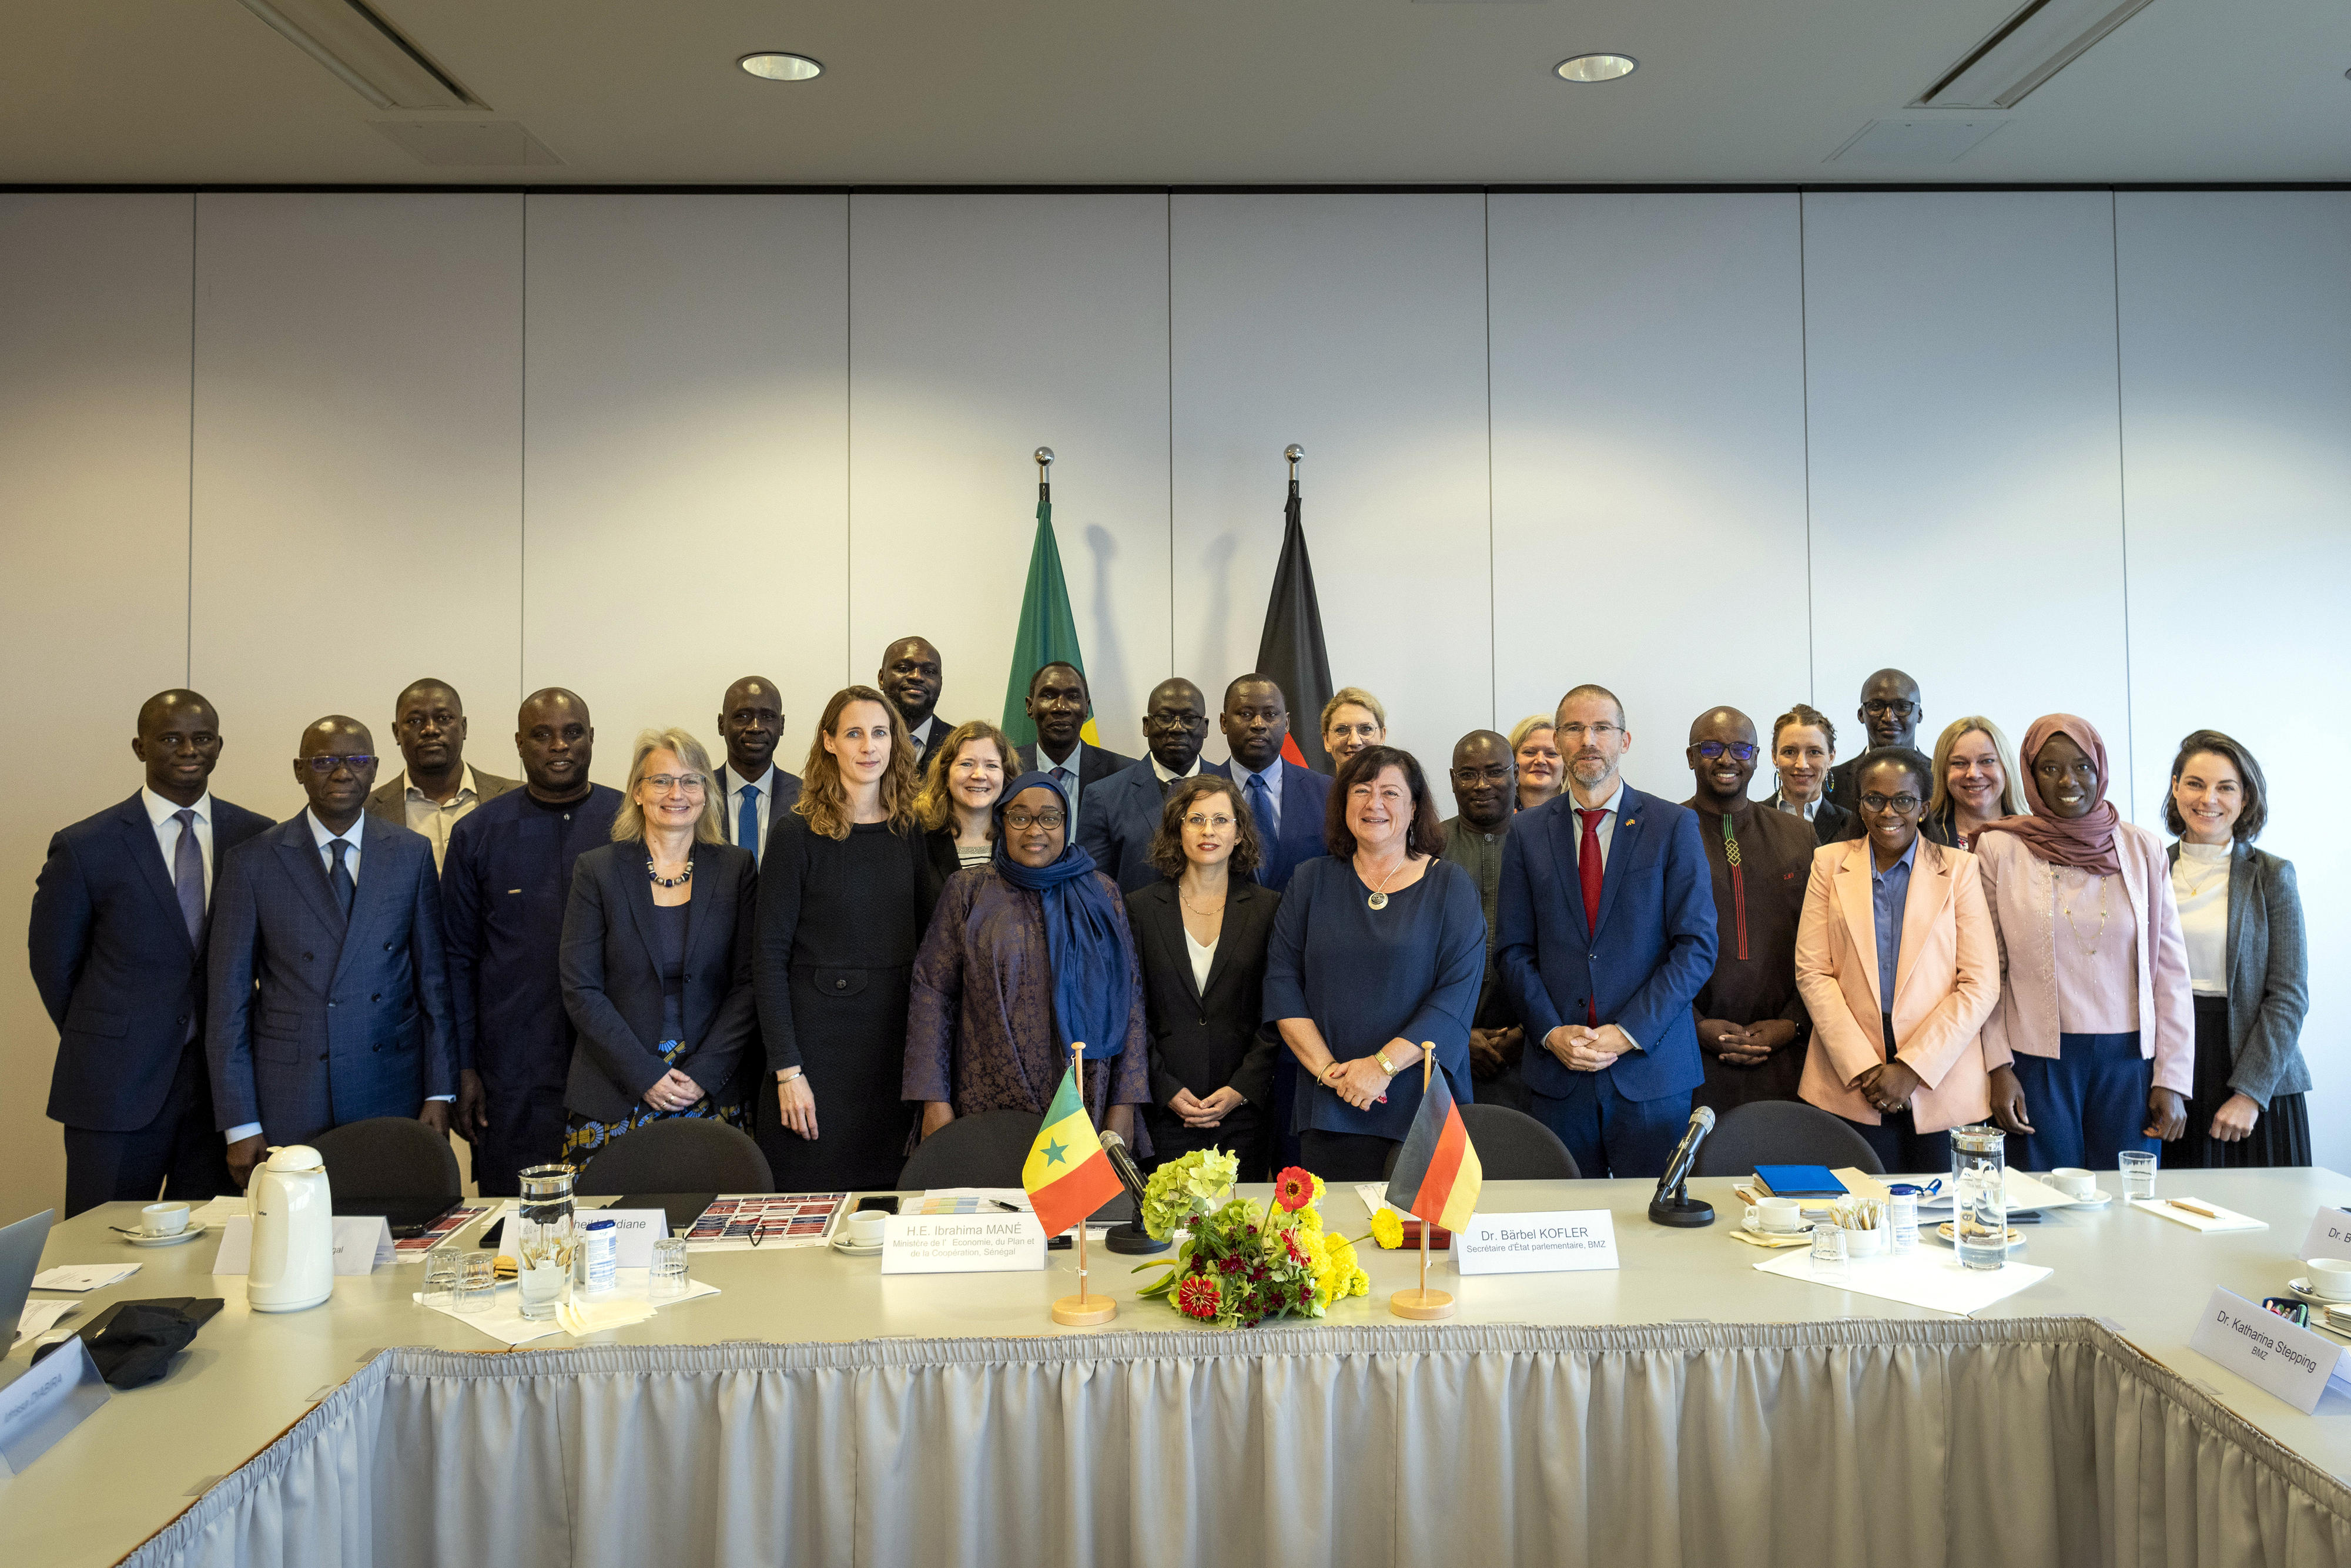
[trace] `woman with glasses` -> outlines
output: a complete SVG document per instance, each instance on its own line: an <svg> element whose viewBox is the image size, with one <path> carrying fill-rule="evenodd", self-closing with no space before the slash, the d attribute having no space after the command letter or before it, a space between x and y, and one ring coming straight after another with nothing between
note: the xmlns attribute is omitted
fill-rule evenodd
<svg viewBox="0 0 2351 1568"><path fill-rule="evenodd" d="M2000 946L2002 988L1984 1031L1993 1114L2011 1136L2009 1163L2029 1171L2064 1166L2115 1169L2122 1150L2154 1152L2160 1140L2180 1136L2193 1085L2194 1017L2185 946L2167 858L2156 835L2123 820L2105 798L2110 778L2105 745L2095 727L2075 716L2055 713L2034 721L2021 747L2027 813L1986 822L1973 844Z"/></svg>
<svg viewBox="0 0 2351 1568"><path fill-rule="evenodd" d="M1509 737L1517 770L1516 810L1527 810L1556 796L1563 786L1563 762L1555 741L1554 715L1539 713L1522 719L1511 728Z"/></svg>
<svg viewBox="0 0 2351 1568"><path fill-rule="evenodd" d="M1066 796L1048 773L1033 770L1014 779L995 806L996 833L990 862L953 879L941 897L914 967L903 1067L902 1096L922 1105L921 1136L928 1136L958 1116L1006 1108L1042 1115L1071 1064L1072 1042L1083 1045L1085 1101L1094 1121L1135 1144L1135 1107L1150 1103L1148 1034L1134 938L1117 886L1072 840Z"/></svg>
<svg viewBox="0 0 2351 1568"><path fill-rule="evenodd" d="M1773 722L1771 758L1778 782L1769 803L1775 810L1802 818L1812 828L1816 844L1836 842L1857 831L1853 813L1827 799L1827 782L1835 761L1835 728L1823 712L1800 702Z"/></svg>
<svg viewBox="0 0 2351 1568"><path fill-rule="evenodd" d="M1267 1179L1270 1159L1270 1124L1276 1037L1262 1022L1262 993L1270 934L1281 894L1258 885L1250 875L1263 855L1251 818L1229 779L1206 774L1181 782L1169 793L1150 856L1164 880L1126 894L1126 906L1142 969L1150 1040L1151 1102L1144 1113L1155 1157L1164 1162L1196 1149L1220 1148L1240 1156L1240 1180Z"/></svg>
<svg viewBox="0 0 2351 1568"><path fill-rule="evenodd" d="M860 685L840 690L826 705L808 754L799 799L773 825L759 876L757 977L760 1031L778 1113L771 1130L763 1113L762 1138L778 1191L825 1191L892 1186L903 1160L914 1113L899 1094L909 973L935 898L930 841L916 823L914 746L897 709L876 689Z"/></svg>
<svg viewBox="0 0 2351 1568"><path fill-rule="evenodd" d="M1995 722L1981 716L1966 716L1947 726L1935 744L1932 794L1921 830L1936 841L1969 851L1986 824L2003 816L2022 816L2026 810L2018 785L2020 771L2011 745Z"/></svg>
<svg viewBox="0 0 2351 1568"><path fill-rule="evenodd" d="M955 728L935 751L915 803L915 816L927 839L935 896L958 871L987 863L993 856L994 807L1002 793L1015 754L1013 744L999 727L985 720L974 720Z"/></svg>
<svg viewBox="0 0 2351 1568"><path fill-rule="evenodd" d="M682 728L643 731L638 737L611 843L586 852L577 861L561 935L559 967L564 1005L578 1035L564 1096L569 1116L563 1158L578 1166L613 1139L657 1119L716 1116L740 1127L742 1106L717 1103L758 1031L750 967L758 873L751 852L725 843L706 751Z"/></svg>
<svg viewBox="0 0 2351 1568"><path fill-rule="evenodd" d="M1918 826L1932 766L1914 749L1900 747L1869 751L1853 770L1862 837L1821 847L1813 858L1795 951L1796 979L1813 1027L1799 1091L1802 1100L1839 1116L1869 1144L1887 1173L1932 1173L1950 1166L1949 1127L1983 1120L1991 1106L1980 1030L1998 993L1998 950L1975 857L1926 839Z"/></svg>
<svg viewBox="0 0 2351 1568"><path fill-rule="evenodd" d="M1352 685L1340 688L1322 707L1320 725L1322 739L1334 772L1351 758L1372 746L1385 744L1386 717L1383 704L1366 689Z"/></svg>

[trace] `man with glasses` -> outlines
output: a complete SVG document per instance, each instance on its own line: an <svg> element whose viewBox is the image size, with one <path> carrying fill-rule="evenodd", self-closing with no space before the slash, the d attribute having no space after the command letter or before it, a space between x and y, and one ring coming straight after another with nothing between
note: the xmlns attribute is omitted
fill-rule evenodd
<svg viewBox="0 0 2351 1568"><path fill-rule="evenodd" d="M1621 780L1621 762L1632 742L1621 703L1604 687L1588 685L1570 690L1558 706L1554 733L1568 772L1568 790L1521 813L1505 841L1498 907L1499 959L1530 1041L1523 1065L1536 1115L1563 1140L1585 1176L1659 1176L1687 1122L1693 1092L1704 1080L1691 1004L1713 970L1718 946L1715 909L1696 812L1631 789Z"/></svg>
<svg viewBox="0 0 2351 1568"><path fill-rule="evenodd" d="M1444 858L1464 866L1478 881L1487 928L1486 966L1468 1044L1477 1100L1527 1113L1531 1103L1520 1064L1524 1038L1495 962L1497 906L1504 838L1512 824L1516 800L1517 762L1507 737L1489 730L1476 730L1459 739L1453 752L1449 778L1458 814L1443 822Z"/></svg>
<svg viewBox="0 0 2351 1568"><path fill-rule="evenodd" d="M383 1115L413 1116L445 1136L456 1088L451 1007L444 969L440 899L431 845L423 834L362 814L379 764L371 733L356 719L330 715L305 729L292 768L310 804L299 816L255 836L225 859L208 956L207 1051L216 1117L227 1138L226 1163L241 1188L266 1146L301 1144L340 1124Z"/></svg>
<svg viewBox="0 0 2351 1568"><path fill-rule="evenodd" d="M67 1218L107 1201L154 1202L158 1194L198 1203L232 1188L214 1114L202 1036L209 911L220 865L231 850L270 826L269 819L210 795L208 783L223 747L213 706L193 690L159 693L140 708L131 748L144 768L144 784L131 799L58 831L50 841L32 904L28 943L32 978L60 1035L47 1113L64 1126Z"/></svg>
<svg viewBox="0 0 2351 1568"><path fill-rule="evenodd" d="M1825 792L1827 800L1847 811L1857 810L1853 777L1862 754L1888 747L1916 749L1917 728L1924 716L1918 684L1904 671L1886 667L1873 674L1864 685L1856 716L1866 727L1868 742L1853 759L1830 769ZM1862 837L1857 823L1848 830L1846 837Z"/></svg>
<svg viewBox="0 0 2351 1568"><path fill-rule="evenodd" d="M461 698L446 682L424 677L402 691L395 704L395 734L406 770L373 791L365 801L368 815L421 833L430 841L436 874L445 858L450 835L456 823L479 805L516 789L516 780L476 771L465 765L463 756L467 728Z"/></svg>
<svg viewBox="0 0 2351 1568"><path fill-rule="evenodd" d="M1083 792L1078 814L1077 841L1102 872L1114 877L1123 891L1130 893L1164 880L1148 858L1168 792L1180 781L1201 773L1199 756L1209 727L1203 693L1191 680L1175 676L1152 691L1142 723L1147 747L1147 758Z"/></svg>
<svg viewBox="0 0 2351 1568"><path fill-rule="evenodd" d="M1810 1029L1809 1015L1795 983L1795 946L1817 839L1802 818L1749 800L1749 789L1762 753L1754 724L1740 710L1721 706L1700 716L1691 726L1686 756L1694 777L1695 795L1686 803L1697 815L1709 868L1719 946L1712 973L1696 998L1697 1030L1706 1076L1696 1101L1723 1113L1752 1100L1796 1100Z"/></svg>

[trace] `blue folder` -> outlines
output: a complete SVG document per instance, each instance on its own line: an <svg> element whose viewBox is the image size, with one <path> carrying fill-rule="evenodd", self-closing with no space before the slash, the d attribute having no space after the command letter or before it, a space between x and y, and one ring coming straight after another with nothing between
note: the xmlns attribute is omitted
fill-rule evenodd
<svg viewBox="0 0 2351 1568"><path fill-rule="evenodd" d="M1848 1188L1827 1166L1817 1165L1757 1165L1755 1174L1771 1196L1782 1197L1839 1197L1848 1195Z"/></svg>

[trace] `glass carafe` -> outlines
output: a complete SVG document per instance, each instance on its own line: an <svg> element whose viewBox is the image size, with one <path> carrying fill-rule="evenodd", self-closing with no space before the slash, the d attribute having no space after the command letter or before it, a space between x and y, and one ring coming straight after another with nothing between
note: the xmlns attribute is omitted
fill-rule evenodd
<svg viewBox="0 0 2351 1568"><path fill-rule="evenodd" d="M578 1237L573 1199L574 1169L566 1164L529 1166L519 1173L521 1197L511 1245L518 1267L517 1284L523 1317L541 1321L552 1318L569 1292Z"/></svg>
<svg viewBox="0 0 2351 1568"><path fill-rule="evenodd" d="M1991 1123L1954 1128L1951 1133L1952 1154L1953 1224L1958 1258L1965 1268L1996 1270L2006 1262L2008 1232L2004 1182L2004 1134Z"/></svg>

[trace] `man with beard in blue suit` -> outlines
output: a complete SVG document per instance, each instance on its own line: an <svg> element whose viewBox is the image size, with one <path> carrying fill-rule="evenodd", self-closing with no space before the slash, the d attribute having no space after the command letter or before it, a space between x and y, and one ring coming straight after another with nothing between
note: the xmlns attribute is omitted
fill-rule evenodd
<svg viewBox="0 0 2351 1568"><path fill-rule="evenodd" d="M1166 797L1176 784L1202 771L1199 755L1208 727L1204 696L1194 682L1175 676L1153 690L1142 723L1149 753L1144 759L1110 777L1083 796L1078 816L1077 839L1102 872L1117 881L1123 892L1130 892L1165 881L1164 874L1150 863L1149 851L1160 826Z"/></svg>
<svg viewBox="0 0 2351 1568"><path fill-rule="evenodd" d="M1252 812L1266 858L1254 875L1262 885L1282 891L1298 863L1325 853L1323 836L1326 808L1332 779L1283 758L1282 750L1289 735L1290 716L1283 692L1270 677L1253 674L1236 678L1227 688L1219 725L1231 756L1228 764L1208 764L1206 768L1241 785L1244 801Z"/></svg>

